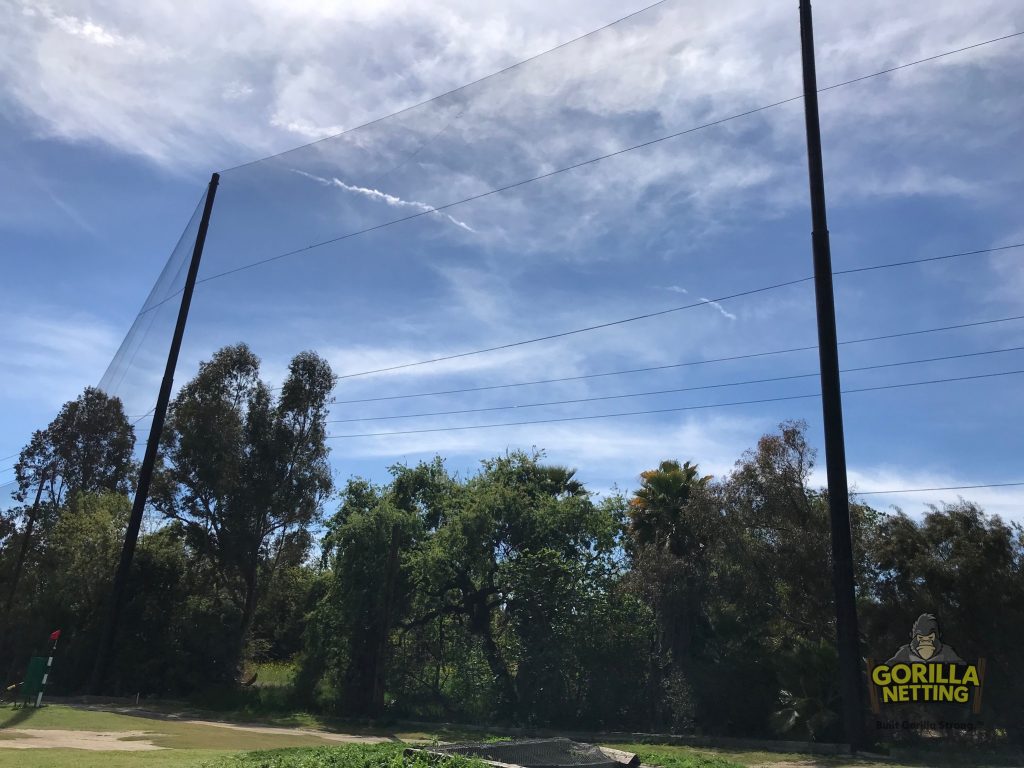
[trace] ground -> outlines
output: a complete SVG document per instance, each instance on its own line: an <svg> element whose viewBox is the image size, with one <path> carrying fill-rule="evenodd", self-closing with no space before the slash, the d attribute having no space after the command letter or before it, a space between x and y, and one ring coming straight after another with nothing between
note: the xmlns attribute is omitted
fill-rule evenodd
<svg viewBox="0 0 1024 768"><path fill-rule="evenodd" d="M229 757L258 750L382 743L400 744L464 738L468 735L441 730L432 733L399 729L389 731L347 727L341 733L337 724L329 725L301 716L285 719L286 724L302 723L304 727L289 727L276 723L239 723L188 712L120 707L115 711L99 711L92 707L58 705L14 710L9 705L0 710L0 768L51 768L58 765L79 768L194 768L221 763ZM880 761L845 758L641 744L615 744L617 748L639 753L646 763L672 768L916 768L931 766L1024 765L1002 758L989 760L979 755L945 752ZM292 765L276 755L265 759L257 755L254 763L246 759L244 765ZM327 765L315 758L301 765ZM294 754L316 758L317 752Z"/></svg>

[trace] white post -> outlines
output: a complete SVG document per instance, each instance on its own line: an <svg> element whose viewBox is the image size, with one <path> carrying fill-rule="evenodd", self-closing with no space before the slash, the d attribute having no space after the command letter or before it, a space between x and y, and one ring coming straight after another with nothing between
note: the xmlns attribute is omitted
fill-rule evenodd
<svg viewBox="0 0 1024 768"><path fill-rule="evenodd" d="M58 633L58 639L55 639L51 650L51 654L48 658L46 671L43 676L40 689L37 695L35 706L37 708L41 707L44 689L47 682L50 670L52 666L53 658L59 637Z"/></svg>

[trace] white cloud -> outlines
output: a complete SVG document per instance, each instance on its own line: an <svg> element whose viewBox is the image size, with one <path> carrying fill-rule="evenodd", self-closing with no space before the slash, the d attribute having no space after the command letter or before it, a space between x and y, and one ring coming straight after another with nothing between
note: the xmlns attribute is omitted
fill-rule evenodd
<svg viewBox="0 0 1024 768"><path fill-rule="evenodd" d="M5 397L44 406L56 411L64 402L77 396L84 387L95 384L120 342L120 334L115 328L93 316L81 313L68 313L60 307L36 305L29 312L8 302L8 310L0 313L0 324L5 330L4 354L0 356L0 385Z"/></svg>

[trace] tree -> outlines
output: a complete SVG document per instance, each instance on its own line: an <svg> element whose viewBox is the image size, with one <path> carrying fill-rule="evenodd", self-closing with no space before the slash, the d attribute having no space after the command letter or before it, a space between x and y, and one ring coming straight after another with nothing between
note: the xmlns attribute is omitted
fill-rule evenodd
<svg viewBox="0 0 1024 768"><path fill-rule="evenodd" d="M303 529L318 518L322 503L332 488L325 441L327 408L334 379L328 363L312 352L300 353L291 361L287 377L277 400L259 376L260 361L245 344L220 349L181 390L171 405L161 445L162 464L154 483L154 504L168 518L181 522L191 545L214 563L221 587L226 590L240 611L236 648L239 662L250 635L260 593L260 577L271 579L282 554L304 536Z"/></svg>
<svg viewBox="0 0 1024 768"><path fill-rule="evenodd" d="M653 608L657 626L651 662L648 697L655 722L660 725L667 716L675 726L686 727L694 711L691 690L696 665L711 630L708 608L709 597L714 587L713 571L714 553L724 541L721 518L709 493L711 476L700 476L697 464L662 461L657 469L641 473L641 485L629 502L629 537L626 548L633 561L635 588Z"/></svg>
<svg viewBox="0 0 1024 768"><path fill-rule="evenodd" d="M336 623L334 660L335 680L341 692L341 708L347 714L381 716L384 712L388 662L392 630L399 625L407 613L409 597L409 573L403 562L404 556L419 536L423 526L415 510L398 505L394 489L377 489L360 480L351 480L346 489L339 517L340 523L325 540L325 550L333 562L333 581L325 599L341 619Z"/></svg>
<svg viewBox="0 0 1024 768"><path fill-rule="evenodd" d="M502 719L524 719L532 712L541 722L564 714L568 685L563 672L574 637L567 620L559 625L559 614L566 619L572 607L572 589L588 583L588 567L607 555L615 543L616 529L593 503L588 492L569 469L542 465L540 453L515 452L483 462L482 470L463 485L436 514L437 529L409 555L417 597L408 627L423 627L446 621L468 634L487 669L494 715Z"/></svg>
<svg viewBox="0 0 1024 768"><path fill-rule="evenodd" d="M132 455L136 438L119 398L109 396L98 388L87 387L77 399L66 403L45 430L37 430L20 454L15 469L18 488L13 495L21 503L34 496L34 503L19 508L23 532L7 591L2 624L5 629L37 523L53 524L58 511L67 505L74 512L81 494L104 493L127 493L134 470Z"/></svg>
<svg viewBox="0 0 1024 768"><path fill-rule="evenodd" d="M93 387L87 387L76 400L65 403L58 415L45 430L35 432L30 442L22 451L15 469L18 486L16 498L23 502L41 482L51 507L61 507L68 501L73 502L78 493L104 492L128 493L134 468L132 458L135 442L134 432L124 412L121 400Z"/></svg>

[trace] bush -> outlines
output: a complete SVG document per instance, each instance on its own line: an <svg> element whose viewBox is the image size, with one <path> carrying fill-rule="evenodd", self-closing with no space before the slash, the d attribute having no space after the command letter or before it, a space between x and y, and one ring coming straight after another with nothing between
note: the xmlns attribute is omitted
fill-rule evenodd
<svg viewBox="0 0 1024 768"><path fill-rule="evenodd" d="M391 743L374 745L349 745L338 747L295 748L253 752L227 757L209 764L207 768L483 768L483 764L478 761L455 757L439 762L429 761L423 758L405 758L403 754L406 745Z"/></svg>

